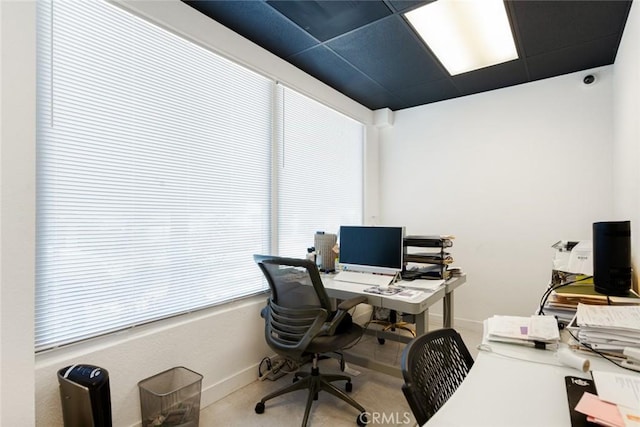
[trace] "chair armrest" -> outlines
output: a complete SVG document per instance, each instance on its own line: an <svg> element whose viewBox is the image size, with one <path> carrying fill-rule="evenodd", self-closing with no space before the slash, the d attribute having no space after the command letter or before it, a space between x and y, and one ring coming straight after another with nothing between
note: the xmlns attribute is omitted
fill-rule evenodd
<svg viewBox="0 0 640 427"><path fill-rule="evenodd" d="M327 335L335 335L337 329L348 314L348 310L354 307L359 304L367 301L368 300L366 296L358 296L344 301L339 304L333 318L322 327L322 332Z"/></svg>
<svg viewBox="0 0 640 427"><path fill-rule="evenodd" d="M362 295L360 296L354 297L343 301L337 306L338 310L345 310L345 311L350 309L361 303L364 303L368 301L368 297Z"/></svg>

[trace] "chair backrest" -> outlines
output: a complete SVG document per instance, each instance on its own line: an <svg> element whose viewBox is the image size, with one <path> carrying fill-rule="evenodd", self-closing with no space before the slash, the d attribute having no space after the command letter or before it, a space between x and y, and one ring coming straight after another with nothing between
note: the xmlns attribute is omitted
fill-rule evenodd
<svg viewBox="0 0 640 427"><path fill-rule="evenodd" d="M301 359L312 339L317 336L324 324L332 316L331 302L324 287L316 265L310 260L261 255L254 255L254 259L267 279L271 292L264 315L265 319L265 337L268 345L277 352L294 359Z"/></svg>
<svg viewBox="0 0 640 427"><path fill-rule="evenodd" d="M294 308L308 306L321 307L331 311L331 301L324 287L316 264L309 260L263 255L254 255L254 259L263 272L269 284L272 299L280 306Z"/></svg>
<svg viewBox="0 0 640 427"><path fill-rule="evenodd" d="M445 328L426 333L414 339L407 345L402 354L401 367L405 383L401 387L419 426L426 423L457 389L473 366L473 359L459 333L453 329Z"/></svg>

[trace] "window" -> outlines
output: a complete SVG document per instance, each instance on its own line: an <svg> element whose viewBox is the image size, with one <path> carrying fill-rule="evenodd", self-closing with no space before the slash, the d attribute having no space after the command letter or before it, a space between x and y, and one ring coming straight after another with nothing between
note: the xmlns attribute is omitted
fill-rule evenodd
<svg viewBox="0 0 640 427"><path fill-rule="evenodd" d="M363 125L319 103L285 87L280 87L282 124L280 138L279 169L279 207L278 211L279 235L279 253L286 256L303 257L308 247L313 246L316 230L328 233L338 233L340 225L362 225L363 199L363 152L364 130Z"/></svg>
<svg viewBox="0 0 640 427"><path fill-rule="evenodd" d="M308 230L336 230L340 222L360 222L362 207L362 125L178 36L102 1L64 2L38 2L38 115L36 313L36 352L266 291L267 285L251 256L256 253L287 252L303 257L297 246L308 247L314 239ZM303 227L289 227L286 222L294 218L307 221ZM285 161L285 169L272 165L275 156ZM322 198L331 206L322 216L316 211L323 207ZM305 199L301 199L299 183L305 184ZM331 122L330 129L322 129L323 119ZM313 111L313 121L303 112ZM325 149L313 155L321 143ZM274 133L284 138L274 142Z"/></svg>
<svg viewBox="0 0 640 427"><path fill-rule="evenodd" d="M264 290L265 284L251 257L253 253L268 252L270 245L270 187L272 82L168 32L103 2L55 2L49 9L42 4L39 83L37 294L36 298L36 349L42 349L211 305Z"/></svg>

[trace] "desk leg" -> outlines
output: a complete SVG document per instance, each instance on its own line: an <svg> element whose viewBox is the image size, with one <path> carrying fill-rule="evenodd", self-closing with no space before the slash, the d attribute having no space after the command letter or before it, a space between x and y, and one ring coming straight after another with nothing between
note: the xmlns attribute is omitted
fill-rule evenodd
<svg viewBox="0 0 640 427"><path fill-rule="evenodd" d="M453 291L445 293L443 300L443 327L448 328L453 328L453 308L454 298Z"/></svg>
<svg viewBox="0 0 640 427"><path fill-rule="evenodd" d="M421 313L415 315L416 329L416 336L420 336L429 331L429 312L428 308Z"/></svg>

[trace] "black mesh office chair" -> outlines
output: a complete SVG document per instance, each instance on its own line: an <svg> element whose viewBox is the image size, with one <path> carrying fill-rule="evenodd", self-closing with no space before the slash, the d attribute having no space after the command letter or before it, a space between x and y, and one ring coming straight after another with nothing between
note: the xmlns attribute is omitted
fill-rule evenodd
<svg viewBox="0 0 640 427"><path fill-rule="evenodd" d="M425 424L457 389L473 366L474 361L459 333L453 329L445 328L426 333L414 339L408 343L403 352L401 362L401 368L405 383L401 387L419 426Z"/></svg>
<svg viewBox="0 0 640 427"><path fill-rule="evenodd" d="M270 286L271 294L261 315L265 318L265 337L268 344L276 353L300 363L312 361L311 373L296 372L293 379L294 383L262 398L255 408L256 413L264 413L266 401L292 391L308 389L308 396L302 426L307 425L313 400L317 399L318 392L324 390L348 403L360 412L356 419L357 425L364 426L367 422L364 408L331 382L338 381L346 381L345 388L349 393L352 389L351 377L344 375L321 375L318 366L318 359L321 354L339 351L355 343L363 334L363 328L352 322L348 310L365 301L365 297L354 298L340 303L336 311L332 311L331 302L324 288L316 264L308 260L259 255L254 255L254 259L264 274Z"/></svg>

